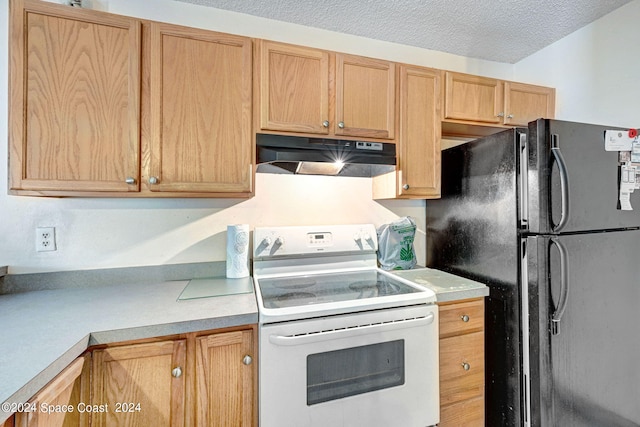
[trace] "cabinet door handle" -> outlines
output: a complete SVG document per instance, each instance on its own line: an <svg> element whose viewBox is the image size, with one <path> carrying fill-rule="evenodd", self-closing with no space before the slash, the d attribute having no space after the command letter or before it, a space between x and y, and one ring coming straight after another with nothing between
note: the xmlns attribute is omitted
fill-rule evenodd
<svg viewBox="0 0 640 427"><path fill-rule="evenodd" d="M182 373L182 369L179 367L177 367L173 369L171 373L174 378L178 378L181 377Z"/></svg>
<svg viewBox="0 0 640 427"><path fill-rule="evenodd" d="M149 184L155 185L156 184L160 181L159 180L157 177L153 176L152 176L150 177L149 178Z"/></svg>
<svg viewBox="0 0 640 427"><path fill-rule="evenodd" d="M252 362L252 357L249 355L245 355L243 359L243 364L248 365L250 365Z"/></svg>
<svg viewBox="0 0 640 427"><path fill-rule="evenodd" d="M404 184L402 188L405 190L408 190L410 187L410 185L408 184Z"/></svg>
<svg viewBox="0 0 640 427"><path fill-rule="evenodd" d="M326 120L322 122L322 126L326 128L328 128L330 123L328 122L330 121Z"/></svg>
<svg viewBox="0 0 640 427"><path fill-rule="evenodd" d="M131 185L136 183L136 179L132 177L128 177L125 179L125 183Z"/></svg>
<svg viewBox="0 0 640 427"><path fill-rule="evenodd" d="M504 112L499 112L501 113L498 113L496 117L504 117Z"/></svg>
<svg viewBox="0 0 640 427"><path fill-rule="evenodd" d="M462 363L462 367L465 371L469 371L470 369L470 364L466 362L464 362Z"/></svg>
<svg viewBox="0 0 640 427"><path fill-rule="evenodd" d="M512 114L511 114L507 115L508 120L509 119L511 119L515 116Z"/></svg>
<svg viewBox="0 0 640 427"><path fill-rule="evenodd" d="M466 314L461 316L461 320L464 322L469 322L470 319L468 315L467 316Z"/></svg>
<svg viewBox="0 0 640 427"><path fill-rule="evenodd" d="M343 129L345 126L344 122L342 121L341 120L338 124L338 127L341 129Z"/></svg>

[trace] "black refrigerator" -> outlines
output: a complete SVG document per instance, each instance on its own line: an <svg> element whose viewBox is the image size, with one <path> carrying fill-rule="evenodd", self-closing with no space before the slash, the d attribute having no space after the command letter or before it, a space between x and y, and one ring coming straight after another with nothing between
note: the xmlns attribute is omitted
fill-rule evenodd
<svg viewBox="0 0 640 427"><path fill-rule="evenodd" d="M620 158L618 151L605 151L604 131L619 128L544 119L540 119L521 129L511 129L442 151L442 198L426 202L427 266L485 283L491 289L485 304L486 426L601 427L640 426L640 190L630 193L631 210L621 210L619 202Z"/></svg>

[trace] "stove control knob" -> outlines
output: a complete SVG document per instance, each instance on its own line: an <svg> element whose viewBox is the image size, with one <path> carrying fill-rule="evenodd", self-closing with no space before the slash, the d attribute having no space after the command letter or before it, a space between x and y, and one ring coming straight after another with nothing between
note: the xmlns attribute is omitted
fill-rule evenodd
<svg viewBox="0 0 640 427"><path fill-rule="evenodd" d="M266 237L262 239L261 246L267 247L271 245L272 241L270 237Z"/></svg>
<svg viewBox="0 0 640 427"><path fill-rule="evenodd" d="M274 244L274 247L281 247L284 243L284 238L280 237L277 237Z"/></svg>

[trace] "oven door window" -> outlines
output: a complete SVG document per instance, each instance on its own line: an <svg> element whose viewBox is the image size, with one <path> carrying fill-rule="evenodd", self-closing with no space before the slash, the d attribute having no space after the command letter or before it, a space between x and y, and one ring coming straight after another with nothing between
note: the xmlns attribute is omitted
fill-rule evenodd
<svg viewBox="0 0 640 427"><path fill-rule="evenodd" d="M405 382L404 340L393 341L314 354L307 355L307 405L311 405L401 385Z"/></svg>

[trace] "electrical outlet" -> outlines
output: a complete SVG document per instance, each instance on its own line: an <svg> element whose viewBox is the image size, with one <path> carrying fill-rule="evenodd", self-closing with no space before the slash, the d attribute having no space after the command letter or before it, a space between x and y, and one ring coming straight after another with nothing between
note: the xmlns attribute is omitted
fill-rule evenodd
<svg viewBox="0 0 640 427"><path fill-rule="evenodd" d="M56 251L55 227L36 227L36 251L40 252L47 251Z"/></svg>

